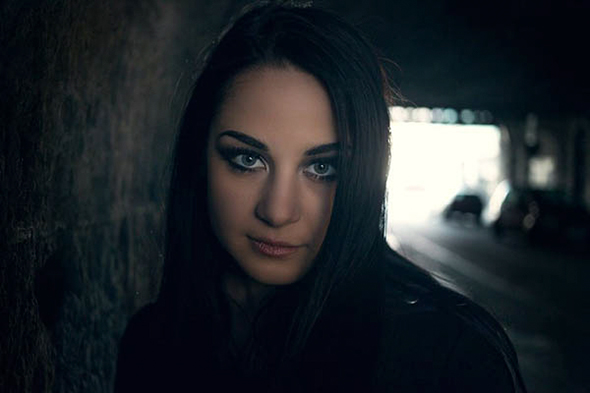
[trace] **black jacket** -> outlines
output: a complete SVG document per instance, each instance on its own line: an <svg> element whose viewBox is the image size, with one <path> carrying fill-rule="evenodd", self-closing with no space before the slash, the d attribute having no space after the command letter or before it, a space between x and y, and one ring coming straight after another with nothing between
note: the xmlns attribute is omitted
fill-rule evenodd
<svg viewBox="0 0 590 393"><path fill-rule="evenodd" d="M347 347L348 343L357 341L354 331L347 329L345 315L342 324L325 327L316 335L315 340L331 340L336 344L323 355L304 357L303 366L277 391L335 391L416 392L508 393L516 391L512 373L519 373L507 363L505 354L493 337L504 333L480 328L479 317L496 323L491 316L459 295L453 294L454 301L441 303L394 285L389 285L385 280L386 290L379 292L384 298L379 319L377 361L370 365L370 378L354 379L358 366L348 367L338 352L355 351L354 345ZM186 348L175 348L166 333L162 321L163 315L155 305L148 305L132 318L120 343L115 388L116 393L131 392L206 391L266 391L270 379L260 375L257 379L240 376L239 371L221 364L205 349L201 351L187 341ZM476 313L462 312L461 307L476 307ZM387 258L401 258L393 254Z"/></svg>

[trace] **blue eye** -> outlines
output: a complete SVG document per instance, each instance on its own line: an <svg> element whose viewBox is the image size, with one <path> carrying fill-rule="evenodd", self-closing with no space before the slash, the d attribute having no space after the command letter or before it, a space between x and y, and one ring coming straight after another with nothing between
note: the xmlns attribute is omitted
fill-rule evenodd
<svg viewBox="0 0 590 393"><path fill-rule="evenodd" d="M229 147L219 146L218 150L220 154L232 168L238 171L243 172L253 171L266 168L266 164L263 158L258 153L251 150L240 147Z"/></svg>
<svg viewBox="0 0 590 393"><path fill-rule="evenodd" d="M327 181L335 179L336 175L336 170L335 165L329 162L323 161L319 161L313 163L305 168L304 172L309 176L315 179L319 180L323 180Z"/></svg>
<svg viewBox="0 0 590 393"><path fill-rule="evenodd" d="M240 154L233 157L232 162L245 168L251 169L263 167L264 168L265 166L261 159L257 155L253 154Z"/></svg>

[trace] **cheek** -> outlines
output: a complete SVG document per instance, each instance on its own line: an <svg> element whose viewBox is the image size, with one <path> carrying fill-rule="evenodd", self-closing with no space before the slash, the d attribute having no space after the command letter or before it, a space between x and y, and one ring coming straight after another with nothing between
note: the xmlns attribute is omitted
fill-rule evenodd
<svg viewBox="0 0 590 393"><path fill-rule="evenodd" d="M319 247L323 241L329 225L332 213L333 203L335 195L336 185L331 185L329 186L323 185L314 193L313 198L314 202L310 204L315 207L309 216L312 218L310 225L315 236Z"/></svg>
<svg viewBox="0 0 590 393"><path fill-rule="evenodd" d="M208 201L209 214L213 228L219 237L226 237L228 233L240 227L251 213L252 207L252 201L251 188L239 181L226 170L219 167L219 162L217 165L213 165L208 174L208 187L209 192Z"/></svg>

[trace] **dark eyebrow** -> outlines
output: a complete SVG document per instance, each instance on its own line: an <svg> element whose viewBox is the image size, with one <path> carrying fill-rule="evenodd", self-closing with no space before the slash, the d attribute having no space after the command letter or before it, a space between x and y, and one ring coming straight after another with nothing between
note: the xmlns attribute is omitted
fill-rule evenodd
<svg viewBox="0 0 590 393"><path fill-rule="evenodd" d="M318 155L324 153L334 151L338 151L340 148L339 143L335 142L337 143L333 143L321 145L310 149L305 152L305 155L308 156Z"/></svg>
<svg viewBox="0 0 590 393"><path fill-rule="evenodd" d="M218 137L219 140L224 136L232 137L244 143L261 150L266 152L270 149L263 143L256 139L243 133L236 131L232 130L228 130L221 133Z"/></svg>
<svg viewBox="0 0 590 393"><path fill-rule="evenodd" d="M220 139L224 136L228 136L236 139L244 143L261 150L267 152L269 151L268 147L260 141L252 137L238 131L232 130L228 130L219 134L218 139ZM305 152L305 156L312 156L333 151L338 151L340 147L338 142L316 146L310 149Z"/></svg>

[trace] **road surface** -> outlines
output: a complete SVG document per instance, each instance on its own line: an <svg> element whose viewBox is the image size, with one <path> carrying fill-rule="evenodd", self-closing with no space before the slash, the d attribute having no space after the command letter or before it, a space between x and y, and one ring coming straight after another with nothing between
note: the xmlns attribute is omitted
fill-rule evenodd
<svg viewBox="0 0 590 393"><path fill-rule="evenodd" d="M493 237L490 230L467 222L444 222L436 217L422 222L392 222L388 228L388 240L392 246L419 265L429 270L440 280L481 304L500 320L515 345L525 381L530 392L537 393L571 392L576 393L590 393L590 255L586 252L555 248L550 246L532 247L517 236L509 237L499 241Z"/></svg>

